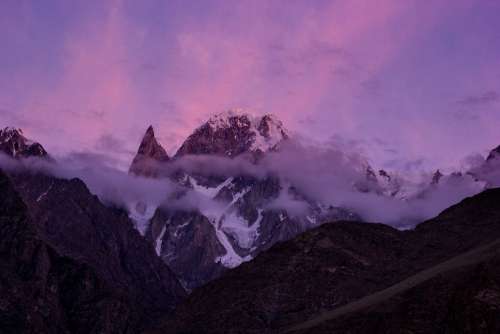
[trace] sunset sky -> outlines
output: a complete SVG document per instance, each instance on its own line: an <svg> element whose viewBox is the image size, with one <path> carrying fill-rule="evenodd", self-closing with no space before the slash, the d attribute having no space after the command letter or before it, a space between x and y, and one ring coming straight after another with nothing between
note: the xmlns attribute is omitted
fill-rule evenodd
<svg viewBox="0 0 500 334"><path fill-rule="evenodd" d="M285 1L209 1L135 1L0 0L0 126L21 127L27 136L40 141L52 154L59 155L77 151L104 153L126 162L130 161L147 126L153 124L163 145L172 153L192 130L211 115L229 108L245 108L257 114L272 113L278 116L290 130L322 142L339 141L363 150L376 166L392 169L410 170L454 166L471 153L483 153L500 144L500 0L403 1L399 0L355 1Z"/></svg>

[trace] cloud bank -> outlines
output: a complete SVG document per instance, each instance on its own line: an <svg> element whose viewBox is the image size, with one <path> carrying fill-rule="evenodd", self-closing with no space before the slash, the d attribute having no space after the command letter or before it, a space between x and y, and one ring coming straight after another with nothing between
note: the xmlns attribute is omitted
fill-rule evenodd
<svg viewBox="0 0 500 334"><path fill-rule="evenodd" d="M381 185L367 180L367 160L358 152L348 152L332 144L320 147L289 140L278 152L270 152L256 164L247 157L243 156L233 159L205 156L187 156L162 165L162 174L165 178L149 179L131 175L111 167L103 161L102 156L89 154L72 154L54 163L33 159L17 161L4 157L0 160L0 167L9 170L22 170L37 171L63 178L80 178L86 183L91 192L97 195L103 202L127 208L136 203L142 202L152 206L163 206L173 210L199 210L203 212L218 212L226 203L222 203L189 189L182 188L167 177L182 169L187 173L209 176L234 177L243 175L261 179L269 177L280 177L282 187L290 185L304 198L327 205L349 209L367 221L382 222L401 228L407 228L416 223L432 217L451 205L482 190L486 181L487 186L500 186L500 165L495 161L486 166L470 168L471 173L461 175L453 174L442 177L438 184L431 185L432 173L422 173L414 179L406 179L401 176L393 175L402 184L402 191L409 191L406 200L381 194ZM301 215L307 208L304 201L284 189L276 199L268 204L268 209L287 209L291 215ZM477 174L481 174L482 182L477 181ZM363 184L363 191L359 190L358 184ZM476 157L475 164L480 160Z"/></svg>

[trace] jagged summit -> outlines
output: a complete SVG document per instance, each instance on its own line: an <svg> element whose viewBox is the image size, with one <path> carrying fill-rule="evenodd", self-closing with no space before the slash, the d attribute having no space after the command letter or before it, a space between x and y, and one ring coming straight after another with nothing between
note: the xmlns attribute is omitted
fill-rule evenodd
<svg viewBox="0 0 500 334"><path fill-rule="evenodd" d="M130 167L129 172L136 175L147 176L155 176L157 173L157 164L160 162L165 162L169 160L169 158L165 150L156 139L153 127L150 125L147 129L139 147L138 151Z"/></svg>
<svg viewBox="0 0 500 334"><path fill-rule="evenodd" d="M212 116L189 136L176 153L176 157L192 154L212 154L230 157L234 157L244 153L263 153L275 149L280 142L289 138L288 132L284 127L281 121L275 116L271 114L267 114L263 116L255 116L241 109L232 109Z"/></svg>
<svg viewBox="0 0 500 334"><path fill-rule="evenodd" d="M22 130L18 128L8 127L3 128L5 129L0 129L0 152L4 153L13 158L40 157L48 157L47 153L41 144L28 139L25 137Z"/></svg>

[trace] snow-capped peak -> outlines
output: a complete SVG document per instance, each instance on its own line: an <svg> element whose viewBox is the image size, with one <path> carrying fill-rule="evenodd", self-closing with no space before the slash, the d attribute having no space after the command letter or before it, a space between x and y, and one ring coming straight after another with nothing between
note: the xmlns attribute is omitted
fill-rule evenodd
<svg viewBox="0 0 500 334"><path fill-rule="evenodd" d="M216 114L211 116L207 122L208 125L215 131L222 129L228 128L232 126L231 122L232 118L236 120L235 124L239 127L244 127L249 125L251 121L254 117L242 109L230 109Z"/></svg>
<svg viewBox="0 0 500 334"><path fill-rule="evenodd" d="M21 129L12 127L5 127L4 129L0 129L0 142L4 143L10 140L12 140L12 138L16 136L20 136L24 137Z"/></svg>
<svg viewBox="0 0 500 334"><path fill-rule="evenodd" d="M269 114L261 116L256 116L241 109L231 109L211 116L206 123L197 128L194 132L183 144L176 155L179 156L189 154L209 154L224 155L229 157L233 157L243 153L265 152L275 148L278 143L289 138L288 132L284 127L282 123L276 116Z"/></svg>
<svg viewBox="0 0 500 334"><path fill-rule="evenodd" d="M5 127L4 129L0 129L0 151L14 158L33 157L44 157L48 156L46 151L40 144L26 138L23 133L22 129L11 127Z"/></svg>

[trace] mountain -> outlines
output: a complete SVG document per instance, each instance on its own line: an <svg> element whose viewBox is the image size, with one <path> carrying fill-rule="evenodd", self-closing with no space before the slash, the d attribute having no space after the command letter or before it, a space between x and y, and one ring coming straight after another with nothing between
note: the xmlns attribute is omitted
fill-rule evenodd
<svg viewBox="0 0 500 334"><path fill-rule="evenodd" d="M104 281L117 288L124 291L137 306L144 309L142 316L148 319L159 312L172 310L174 306L184 295L184 291L174 275L169 269L156 255L152 246L136 230L124 211L104 206L96 196L91 194L83 182L77 179L66 180L35 173L10 173L9 178L26 205L35 223L39 234L64 256L78 259L95 269Z"/></svg>
<svg viewBox="0 0 500 334"><path fill-rule="evenodd" d="M280 142L289 138L288 132L283 126L282 122L278 120L275 116L268 114L261 117L257 117L240 110L231 110L214 115L205 123L194 131L181 146L174 157L179 157L187 155L198 155L202 154L233 157L246 153L257 155L277 148Z"/></svg>
<svg viewBox="0 0 500 334"><path fill-rule="evenodd" d="M233 268L251 259L277 242L287 240L300 233L327 220L354 219L358 217L348 210L318 203L299 193L294 186L278 175L258 177L242 172L235 175L221 170L210 171L198 169L185 170L181 168L170 178L185 190L178 193L180 198L190 192L209 200L213 205L197 209L168 209L162 207L155 210L141 204L143 215L133 208L131 216L140 226L147 225L145 235L153 244L161 257L177 275L186 288L190 290L215 278L229 268ZM207 156L231 159L238 157L250 157L250 162L258 166L260 159L270 152L278 150L282 142L290 139L288 132L275 116L269 115L258 117L239 111L229 111L213 116L190 135L179 149L172 160L164 162L175 164L187 156ZM282 208L268 205L277 200L288 201L302 208L301 215ZM149 137L148 142L158 143L153 137Z"/></svg>
<svg viewBox="0 0 500 334"><path fill-rule="evenodd" d="M158 176L158 170L159 164L169 161L169 157L163 147L158 142L155 137L154 131L152 126L149 126L141 142L137 153L133 160L129 169L129 173L141 176L150 177Z"/></svg>
<svg viewBox="0 0 500 334"><path fill-rule="evenodd" d="M44 148L39 143L31 141L24 136L22 131L23 130L9 127L0 130L0 151L9 156L13 158L40 157L48 157L48 155Z"/></svg>
<svg viewBox="0 0 500 334"><path fill-rule="evenodd" d="M181 188L174 200L199 201L201 197L212 205L171 209L168 204L159 208L142 203L131 205L131 217L144 235L154 246L158 254L178 276L186 289L191 290L216 278L226 271L252 259L278 242L286 241L303 232L329 221L348 220L363 220L355 211L345 207L335 207L308 197L282 175L273 173L258 177L243 170L237 173L228 171L219 165L237 166L242 160L248 162L258 169L266 157L279 152L294 140L281 121L272 115L254 116L241 110L230 110L211 117L189 135L172 159L160 163L150 152L146 157L156 163L156 167L176 171L168 177ZM496 184L493 180L500 180L498 165L494 149L478 173L468 172L445 175L438 171L424 178L412 180L401 174L381 169L377 171L366 162L352 168L359 168L360 178L353 183L353 191L404 201L412 205L422 205L424 201L433 201L443 196L443 190L456 193L457 199L479 192ZM408 229L418 223L412 216L397 222ZM151 129L146 142L160 146ZM298 215L290 206L300 207ZM165 177L156 173L148 173L154 177ZM229 160L238 160L233 165ZM212 167L210 159L215 159Z"/></svg>
<svg viewBox="0 0 500 334"><path fill-rule="evenodd" d="M0 264L5 270L0 285L2 291L0 317L1 329L10 328L15 332L82 333L135 333L156 319L159 314L172 311L177 303L185 297L186 293L174 274L156 254L152 245L139 234L124 210L103 205L80 179L65 180L35 171L11 170L6 174L0 171L1 249ZM20 154L18 148L24 147L18 144L14 157L27 157L26 153ZM23 139L10 137L10 141ZM48 156L45 152L41 157Z"/></svg>
<svg viewBox="0 0 500 334"><path fill-rule="evenodd" d="M176 310L174 315L166 318L158 328L147 333L282 333L287 332L310 333L496 333L500 328L498 313L500 309L500 234L500 189L490 189L447 209L435 218L420 224L414 230L400 231L386 225L354 222L334 222L309 230L293 239L275 245L252 260L226 273L220 278L197 289Z"/></svg>
<svg viewBox="0 0 500 334"><path fill-rule="evenodd" d="M361 165L360 184L352 184L353 189L408 201L454 182L474 182L487 190L445 210L435 218L404 232L385 225L361 222L356 214L345 208L330 206L308 197L286 178L275 173L253 174L243 169L236 172L210 165L214 160L235 165L241 159L256 169L269 155L279 153L285 140L292 141L279 120L263 117L245 116L250 126L230 112L215 116L206 123L225 134L201 143L206 147L198 153L178 153L170 160L150 128L145 132L132 175L169 178L179 188L159 207L137 202L133 212L101 203L80 179L66 180L23 168L0 173L0 332L95 333L137 333L148 327L154 333L401 333L495 333L499 331L500 289L500 189L493 188L499 179L500 163L494 150L476 169L444 176L439 170L425 182L424 190L407 195L412 188L397 174ZM17 130L4 133L2 151L14 158L39 157L23 152L32 144ZM219 139L239 134L244 146ZM132 219L145 219L145 229L137 230ZM199 129L186 139L184 147L195 147L199 144L188 144ZM300 207L299 211L280 204L284 202ZM197 164L209 155L208 164Z"/></svg>
<svg viewBox="0 0 500 334"><path fill-rule="evenodd" d="M138 321L135 307L123 292L101 278L96 270L83 261L63 255L53 247L38 234L36 223L30 215L29 210L6 175L0 171L0 300L2 307L0 311L0 332L5 333L135 333Z"/></svg>

